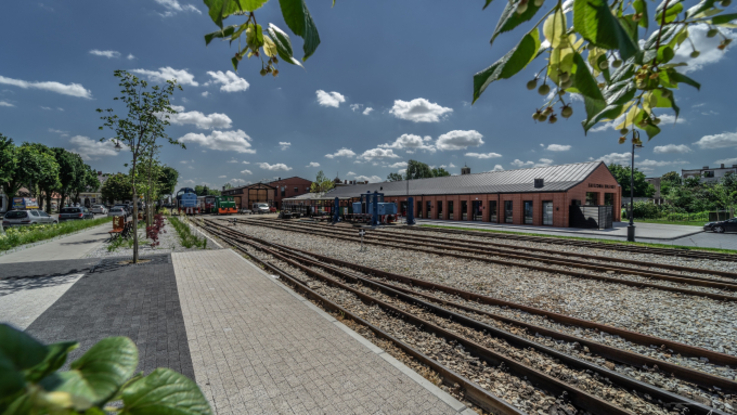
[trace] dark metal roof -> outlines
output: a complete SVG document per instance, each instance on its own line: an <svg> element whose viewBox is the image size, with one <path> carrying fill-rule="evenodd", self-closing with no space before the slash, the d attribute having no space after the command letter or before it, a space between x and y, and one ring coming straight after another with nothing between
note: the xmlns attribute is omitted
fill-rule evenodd
<svg viewBox="0 0 737 415"><path fill-rule="evenodd" d="M325 196L334 197L358 196L363 193L378 191L386 196L422 195L469 194L515 193L544 192L554 192L565 191L582 182L603 162L595 161L588 162L545 167L478 173L473 174L432 178L404 181L373 183L362 185L351 185L338 187L328 192ZM534 188L534 179L543 179L545 185L541 188Z"/></svg>

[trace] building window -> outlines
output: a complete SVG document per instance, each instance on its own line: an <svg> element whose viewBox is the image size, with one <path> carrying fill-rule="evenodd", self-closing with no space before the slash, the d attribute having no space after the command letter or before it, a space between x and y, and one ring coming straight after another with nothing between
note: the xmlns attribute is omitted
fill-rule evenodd
<svg viewBox="0 0 737 415"><path fill-rule="evenodd" d="M448 208L449 216L449 220L453 220L454 218L454 202L452 201L448 201Z"/></svg>
<svg viewBox="0 0 737 415"><path fill-rule="evenodd" d="M468 205L467 201L461 201L461 216L463 221L468 220L468 215L467 217L468 211Z"/></svg>
<svg viewBox="0 0 737 415"><path fill-rule="evenodd" d="M491 201L489 202L490 216L490 222L494 222L494 223L498 222L497 207L497 201Z"/></svg>
<svg viewBox="0 0 737 415"><path fill-rule="evenodd" d="M708 178L713 178L714 176L714 171L704 171L703 173L703 177Z"/></svg>
<svg viewBox="0 0 737 415"><path fill-rule="evenodd" d="M431 201L427 201L426 204L426 216L429 220L431 217Z"/></svg>
<svg viewBox="0 0 737 415"><path fill-rule="evenodd" d="M543 201L542 203L543 215L543 225L553 225L553 202L551 201Z"/></svg>
<svg viewBox="0 0 737 415"><path fill-rule="evenodd" d="M472 204L472 220L477 221L482 221L483 217L482 208L482 201L473 201Z"/></svg>
<svg viewBox="0 0 737 415"><path fill-rule="evenodd" d="M588 206L596 206L598 201L598 193L594 192L587 192L586 195L586 201L585 205Z"/></svg>
<svg viewBox="0 0 737 415"><path fill-rule="evenodd" d="M286 187L284 186L282 186L280 190L281 192L281 197L285 197L286 195Z"/></svg>
<svg viewBox="0 0 737 415"><path fill-rule="evenodd" d="M513 201L504 201L504 219L505 223L513 223Z"/></svg>
<svg viewBox="0 0 737 415"><path fill-rule="evenodd" d="M294 187L294 192L295 194L299 193L298 187Z"/></svg>
<svg viewBox="0 0 737 415"><path fill-rule="evenodd" d="M612 193L605 193L604 198L604 205L609 206L613 206L614 204L614 194Z"/></svg>
<svg viewBox="0 0 737 415"><path fill-rule="evenodd" d="M527 224L532 224L533 222L533 202L531 201L524 201L523 203L524 219L524 223Z"/></svg>
<svg viewBox="0 0 737 415"><path fill-rule="evenodd" d="M417 203L417 218L423 218L423 208L422 203L423 202L419 201Z"/></svg>
<svg viewBox="0 0 737 415"><path fill-rule="evenodd" d="M438 201L437 203L438 219L442 219L442 205L443 205L442 201Z"/></svg>

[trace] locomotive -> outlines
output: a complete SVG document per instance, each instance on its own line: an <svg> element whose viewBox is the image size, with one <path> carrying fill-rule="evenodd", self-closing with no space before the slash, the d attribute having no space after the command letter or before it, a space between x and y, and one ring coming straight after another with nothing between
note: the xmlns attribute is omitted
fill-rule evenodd
<svg viewBox="0 0 737 415"><path fill-rule="evenodd" d="M198 199L194 189L190 188L182 188L177 192L176 197L178 208L180 215L183 209L186 214L194 214L199 212Z"/></svg>

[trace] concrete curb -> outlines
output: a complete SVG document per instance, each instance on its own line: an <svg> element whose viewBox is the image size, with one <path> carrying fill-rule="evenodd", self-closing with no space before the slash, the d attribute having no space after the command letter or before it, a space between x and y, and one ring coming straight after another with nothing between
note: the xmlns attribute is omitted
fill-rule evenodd
<svg viewBox="0 0 737 415"><path fill-rule="evenodd" d="M23 245L13 248L9 250L0 252L0 256L2 256L24 250L30 248L42 245L56 240L77 234L91 230L100 227L106 226L108 224L102 224L97 226L88 228L70 233L58 236L48 239L33 243Z"/></svg>
<svg viewBox="0 0 737 415"><path fill-rule="evenodd" d="M396 359L385 351L337 320L329 314L315 305L307 299L301 296L277 280L277 276L270 275L250 261L240 255L231 249L228 250L255 269L273 283L284 290L331 323L335 325L344 332L397 369L461 415L472 415L476 413L452 396L435 385L401 362Z"/></svg>

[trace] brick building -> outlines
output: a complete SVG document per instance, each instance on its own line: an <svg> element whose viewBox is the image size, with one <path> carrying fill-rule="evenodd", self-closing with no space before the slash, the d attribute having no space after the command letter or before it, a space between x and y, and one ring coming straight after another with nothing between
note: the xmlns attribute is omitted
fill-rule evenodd
<svg viewBox="0 0 737 415"><path fill-rule="evenodd" d="M281 202L283 198L299 196L309 192L312 182L308 180L298 177L292 177L264 183L257 183L225 190L221 191L223 195L234 196L235 202L238 208L251 208L253 203L266 203L279 209L281 208Z"/></svg>
<svg viewBox="0 0 737 415"><path fill-rule="evenodd" d="M274 201L274 206L281 210L281 203L283 198L293 197L309 193L312 181L295 176L293 177L283 179L279 178L278 180L267 183L276 189Z"/></svg>
<svg viewBox="0 0 737 415"><path fill-rule="evenodd" d="M469 174L471 169L465 168L461 175L426 179L343 186L326 193L325 198L343 197L357 197L364 193L377 191L385 194L385 202L396 202L401 213L406 214L407 196L413 196L415 201L415 216L419 218L450 220L469 220L524 225L545 225L557 227L571 227L570 206L611 206L612 221L620 221L621 187L603 162L587 162L556 166Z"/></svg>

